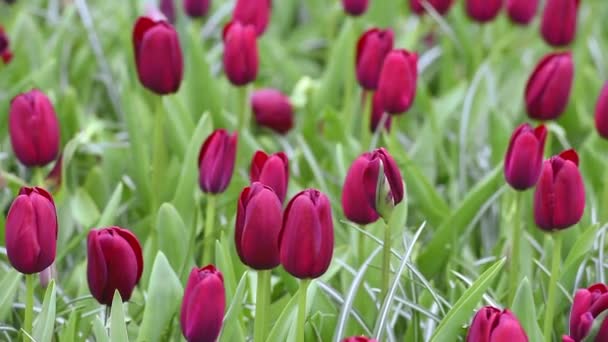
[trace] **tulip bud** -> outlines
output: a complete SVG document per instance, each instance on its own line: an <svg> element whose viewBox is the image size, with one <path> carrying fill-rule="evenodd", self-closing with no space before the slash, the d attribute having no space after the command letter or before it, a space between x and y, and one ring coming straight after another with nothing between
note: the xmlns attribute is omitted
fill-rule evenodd
<svg viewBox="0 0 608 342"><path fill-rule="evenodd" d="M374 90L378 87L378 83L385 58L393 48L394 35L391 29L382 30L374 28L365 32L360 38L357 45L356 58L356 72L358 81L363 88L369 90Z"/></svg>
<svg viewBox="0 0 608 342"><path fill-rule="evenodd" d="M286 134L293 126L293 109L291 104L289 98L276 89L262 89L254 92L251 99L252 110L254 114L257 124L263 127L266 127L281 134Z"/></svg>
<svg viewBox="0 0 608 342"><path fill-rule="evenodd" d="M190 17L195 18L204 17L208 12L210 5L211 0L183 0L184 9L185 13Z"/></svg>
<svg viewBox="0 0 608 342"><path fill-rule="evenodd" d="M465 4L467 13L470 18L480 23L485 23L493 20L498 14L502 6L503 0L466 0Z"/></svg>
<svg viewBox="0 0 608 342"><path fill-rule="evenodd" d="M259 182L270 187L276 194L281 203L283 203L288 189L289 173L289 164L287 156L284 152L279 152L269 156L264 151L257 151L252 159L250 171L250 182Z"/></svg>
<svg viewBox="0 0 608 342"><path fill-rule="evenodd" d="M378 128L379 123L380 124L385 113L384 108L380 99L377 92L373 94L372 105L372 112L370 125L370 129L373 134ZM391 128L392 122L392 116L387 115L384 124L384 129L389 133Z"/></svg>
<svg viewBox="0 0 608 342"><path fill-rule="evenodd" d="M12 266L18 271L24 274L32 274L41 272L51 265L55 259L58 230L57 214L52 196L42 188L36 187L32 188L23 187L9 209L5 225L5 239L7 256Z"/></svg>
<svg viewBox="0 0 608 342"><path fill-rule="evenodd" d="M235 131L231 136L225 129L217 129L206 140L202 146L199 155L198 163L199 167L199 184L203 192L215 194L224 192L231 180L236 159L237 134Z"/></svg>
<svg viewBox="0 0 608 342"><path fill-rule="evenodd" d="M376 221L380 216L379 207L385 205L377 202L388 200L379 196L383 191L379 192L380 185L388 184L389 189L387 192L390 207L396 205L402 201L404 197L404 189L402 177L396 163L390 154L382 147L371 152L367 152L358 157L351 166L347 174L343 188L342 197L342 206L346 217L353 222L360 224L368 224Z"/></svg>
<svg viewBox="0 0 608 342"><path fill-rule="evenodd" d="M244 25L239 22L231 22L225 26L223 33L224 41L224 49L223 64L226 75L230 82L236 86L242 86L254 81L256 79L258 70L258 54L257 43L254 26L248 25Z"/></svg>
<svg viewBox="0 0 608 342"><path fill-rule="evenodd" d="M280 261L286 271L295 277L302 279L311 278L318 278L326 272L332 259L334 244L334 236L333 223L330 202L326 195L315 189L308 189L297 194L289 203L284 213L282 229L279 236L280 246Z"/></svg>
<svg viewBox="0 0 608 342"><path fill-rule="evenodd" d="M123 301L129 301L133 290L141 278L143 267L143 259L141 246L136 236L128 230L118 227L108 227L110 228L94 229L89 232L87 240L87 251L88 255L87 270L87 279L92 296L101 304L111 306L115 291L118 290Z"/></svg>
<svg viewBox="0 0 608 342"><path fill-rule="evenodd" d="M21 163L29 167L38 166L43 166L51 162L56 158L58 153L60 140L59 123L52 104L45 94L35 89L28 92L20 94L13 98L11 102L9 116L9 132L12 146L16 156Z"/></svg>
<svg viewBox="0 0 608 342"><path fill-rule="evenodd" d="M580 0L547 0L545 6L541 23L541 32L542 36L547 43L553 46L562 46L569 45L573 40L575 36L577 23L577 11Z"/></svg>
<svg viewBox="0 0 608 342"><path fill-rule="evenodd" d="M453 0L426 0L428 4L434 8L440 15L444 15L449 10L453 3ZM424 0L410 0L410 7L413 12L419 15L425 14L426 10L422 4Z"/></svg>
<svg viewBox="0 0 608 342"><path fill-rule="evenodd" d="M608 82L606 82L598 98L595 110L595 125L598 132L602 137L608 139Z"/></svg>
<svg viewBox="0 0 608 342"><path fill-rule="evenodd" d="M585 204L585 193L584 184L578 166L578 154L573 150L568 150L545 161L536 188L534 199L534 211L535 221L538 227L544 230L554 230L567 228L579 222L583 215Z"/></svg>
<svg viewBox="0 0 608 342"><path fill-rule="evenodd" d="M414 100L416 93L417 71L417 54L404 50L394 50L387 55L384 61L378 84L378 94L386 112L393 114L398 114L407 111L411 106Z"/></svg>
<svg viewBox="0 0 608 342"><path fill-rule="evenodd" d="M342 0L342 5L344 10L348 15L355 16L359 16L365 13L368 7L368 0Z"/></svg>
<svg viewBox="0 0 608 342"><path fill-rule="evenodd" d="M279 241L278 239L282 223L282 207L278 197L271 188L259 182L254 182L250 187L246 187L242 192L239 199L235 227L235 245L239 256L242 262L254 269L259 270L266 270L271 269L279 265Z"/></svg>
<svg viewBox="0 0 608 342"><path fill-rule="evenodd" d="M370 338L363 336L355 336L351 337L345 338L340 342L377 342L377 340L372 338Z"/></svg>
<svg viewBox="0 0 608 342"><path fill-rule="evenodd" d="M174 24L176 19L175 8L174 0L160 0L160 7L159 5L160 10L164 15L170 23Z"/></svg>
<svg viewBox="0 0 608 342"><path fill-rule="evenodd" d="M557 119L564 111L568 102L572 86L574 74L574 67L570 51L564 53L553 53L545 56L538 64L527 82L525 93L525 97L527 112L531 118L539 120L548 120Z"/></svg>
<svg viewBox="0 0 608 342"><path fill-rule="evenodd" d="M525 332L517 318L512 312L507 309L502 311L492 306L487 306L480 309L475 316L469 328L466 338L466 342L500 342L504 341L515 342L527 342L528 338Z"/></svg>
<svg viewBox="0 0 608 342"><path fill-rule="evenodd" d="M159 95L164 95L177 92L180 86L183 75L183 58L178 35L174 28L167 22L163 20L154 20L148 17L140 17L136 22L133 33L133 41L135 61L139 79L143 86Z"/></svg>
<svg viewBox="0 0 608 342"><path fill-rule="evenodd" d="M543 160L544 147L547 135L547 130L543 124L534 129L526 123L521 125L513 132L505 158L504 167L505 180L516 190L525 190L534 186L538 179L541 171Z"/></svg>
<svg viewBox="0 0 608 342"><path fill-rule="evenodd" d="M608 286L602 283L597 283L586 289L579 289L576 293L574 297L570 315L569 328L569 336L563 336L563 341L580 342L589 340L587 337L591 330L595 319L608 309ZM593 341L599 342L608 341L608 319L604 319L598 332Z"/></svg>
<svg viewBox="0 0 608 342"><path fill-rule="evenodd" d="M268 24L271 13L271 9L272 5L271 0L237 0L234 10L232 20L234 22L239 22L246 26L252 25L255 29L256 35L261 36L265 31Z"/></svg>
<svg viewBox="0 0 608 342"><path fill-rule="evenodd" d="M225 308L225 291L223 277L220 271L216 269L213 265L209 265L200 269L192 268L185 290L181 308L180 323L183 335L188 342L215 342L220 333L224 316Z"/></svg>
<svg viewBox="0 0 608 342"><path fill-rule="evenodd" d="M518 24L525 25L529 24L536 14L538 8L539 0L507 0L507 4L506 7L508 15L511 21Z"/></svg>
<svg viewBox="0 0 608 342"><path fill-rule="evenodd" d="M10 41L8 36L4 30L4 29L1 25L0 28L0 58L3 60L4 64L8 64L12 59L12 54L10 48Z"/></svg>

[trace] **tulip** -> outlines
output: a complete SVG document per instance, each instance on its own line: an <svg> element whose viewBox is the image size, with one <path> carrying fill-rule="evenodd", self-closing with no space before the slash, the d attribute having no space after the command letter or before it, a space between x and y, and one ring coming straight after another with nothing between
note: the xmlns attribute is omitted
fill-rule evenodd
<svg viewBox="0 0 608 342"><path fill-rule="evenodd" d="M525 190L534 186L538 179L541 171L543 160L544 147L547 135L547 131L545 126L541 125L534 129L526 123L521 125L513 132L505 158L504 167L504 173L507 181L515 190Z"/></svg>
<svg viewBox="0 0 608 342"><path fill-rule="evenodd" d="M56 244L58 232L58 224L56 210L52 196L42 188L36 187L23 187L9 209L5 225L5 239L7 256L12 266L18 271L25 274L32 274L41 272L50 266L56 258Z"/></svg>
<svg viewBox="0 0 608 342"><path fill-rule="evenodd" d="M184 9L185 13L192 18L196 18L205 16L209 12L210 4L211 0L183 0Z"/></svg>
<svg viewBox="0 0 608 342"><path fill-rule="evenodd" d="M434 8L440 15L444 15L449 10L453 3L453 0L426 0L428 4ZM424 0L410 0L410 7L413 12L419 15L424 14L426 11L422 4Z"/></svg>
<svg viewBox="0 0 608 342"><path fill-rule="evenodd" d="M199 184L203 192L215 194L224 192L231 180L236 159L237 134L235 131L231 136L225 129L217 129L206 140L202 146L200 151L198 160L199 170Z"/></svg>
<svg viewBox="0 0 608 342"><path fill-rule="evenodd" d="M369 1L370 0L342 0L342 5L344 10L348 15L355 16L359 16L365 13L368 7Z"/></svg>
<svg viewBox="0 0 608 342"><path fill-rule="evenodd" d="M369 90L374 90L378 87L378 83L385 58L393 48L394 35L391 29L382 30L377 28L373 28L365 32L360 38L357 45L356 58L356 73L358 81L363 88Z"/></svg>
<svg viewBox="0 0 608 342"><path fill-rule="evenodd" d="M279 236L280 246L280 262L288 273L300 279L317 278L326 272L332 259L334 244L334 238L333 223L330 202L326 195L315 189L307 189L297 194L289 203L284 213L282 229Z"/></svg>
<svg viewBox="0 0 608 342"><path fill-rule="evenodd" d="M9 38L4 30L4 29L1 25L0 28L0 58L3 60L4 64L8 64L12 59L12 53L10 49L10 42Z"/></svg>
<svg viewBox="0 0 608 342"><path fill-rule="evenodd" d="M506 10L511 21L518 24L525 25L529 24L536 14L538 8L539 0L507 0Z"/></svg>
<svg viewBox="0 0 608 342"><path fill-rule="evenodd" d="M259 182L254 182L250 187L246 187L242 192L239 199L235 227L235 245L239 256L242 262L254 269L259 270L266 270L271 269L279 265L279 243L278 239L281 228L282 220L282 207L278 197L271 188Z"/></svg>
<svg viewBox="0 0 608 342"><path fill-rule="evenodd" d="M370 338L363 336L355 336L351 337L345 338L340 342L377 342L377 340L372 338Z"/></svg>
<svg viewBox="0 0 608 342"><path fill-rule="evenodd" d="M155 20L149 17L140 17L136 23L133 32L133 41L135 61L139 79L143 86L159 95L164 95L177 92L180 86L183 75L183 58L178 35L174 28L167 22L163 20Z"/></svg>
<svg viewBox="0 0 608 342"><path fill-rule="evenodd" d="M580 0L547 0L545 6L541 23L541 33L544 40L549 44L553 46L562 46L569 45L573 40L576 32L577 20L577 11Z"/></svg>
<svg viewBox="0 0 608 342"><path fill-rule="evenodd" d="M384 61L378 84L378 94L386 112L393 114L401 113L407 111L411 106L414 100L416 93L417 71L417 54L404 50L394 50L387 55Z"/></svg>
<svg viewBox="0 0 608 342"><path fill-rule="evenodd" d="M573 150L568 150L545 161L536 188L534 199L534 215L536 224L543 230L550 230L563 229L571 226L575 224L581 219L584 212L585 202L585 191L582 177L578 168L578 154Z"/></svg>
<svg viewBox="0 0 608 342"><path fill-rule="evenodd" d="M188 279L182 303L180 321L182 332L188 342L215 342L221 331L225 308L225 291L223 277L220 271L216 269L212 264L202 268L193 268Z"/></svg>
<svg viewBox="0 0 608 342"><path fill-rule="evenodd" d="M370 125L370 129L372 133L376 131L385 113L384 108L381 102L377 92L373 94L372 113ZM392 123L392 116L388 115L385 121L384 125L384 129L388 132L390 131Z"/></svg>
<svg viewBox="0 0 608 342"><path fill-rule="evenodd" d="M240 22L232 22L225 26L223 33L225 47L224 48L223 64L226 75L231 83L236 86L242 86L254 81L256 79L258 70L258 53L257 44L254 26L241 24Z"/></svg>
<svg viewBox="0 0 608 342"><path fill-rule="evenodd" d="M174 0L160 0L160 7L159 5L160 10L164 15L170 23L174 24L176 19L175 8Z"/></svg>
<svg viewBox="0 0 608 342"><path fill-rule="evenodd" d="M608 309L608 286L602 283L597 283L585 289L579 289L575 294L570 315L569 330L569 336L563 336L563 342L578 342L587 341L587 336L590 332L594 323L594 320ZM608 341L608 320L604 319L601 323L598 333L593 341L597 342Z"/></svg>
<svg viewBox="0 0 608 342"><path fill-rule="evenodd" d="M118 290L123 301L129 301L133 290L141 278L143 267L142 249L136 236L128 230L118 227L108 227L110 228L95 229L90 231L87 238L87 251L88 255L87 276L89 287L92 295L100 304L111 305L115 291Z"/></svg>
<svg viewBox="0 0 608 342"><path fill-rule="evenodd" d="M487 306L480 309L476 314L469 328L466 339L467 342L501 342L505 341L514 342L527 342L528 338L525 332L517 318L512 312L507 309L502 311L492 306Z"/></svg>
<svg viewBox="0 0 608 342"><path fill-rule="evenodd" d="M574 71L574 66L570 52L563 53L554 53L546 55L539 63L528 80L525 91L525 97L527 112L531 118L539 120L548 120L557 119L564 111L568 102L572 86Z"/></svg>
<svg viewBox="0 0 608 342"><path fill-rule="evenodd" d="M602 137L608 139L608 82L606 82L600 94L596 105L595 112L595 125L598 132Z"/></svg>
<svg viewBox="0 0 608 342"><path fill-rule="evenodd" d="M271 9L272 5L271 0L237 0L234 10L232 20L234 22L239 22L245 25L252 25L255 29L256 35L261 36L265 31L268 24L271 13Z"/></svg>
<svg viewBox="0 0 608 342"><path fill-rule="evenodd" d="M251 98L251 105L257 124L263 127L266 127L280 134L286 134L293 126L293 109L291 104L289 98L279 91L274 89L262 89L254 92Z"/></svg>
<svg viewBox="0 0 608 342"><path fill-rule="evenodd" d="M13 98L10 105L9 118L9 132L12 146L16 156L21 163L29 167L38 166L43 166L53 161L57 157L59 149L60 139L59 123L52 104L46 95L37 89L28 92L20 94Z"/></svg>
<svg viewBox="0 0 608 342"><path fill-rule="evenodd" d="M502 6L503 0L466 0L465 4L467 13L470 18L476 21L481 23L485 23L490 21L494 19L498 14Z"/></svg>
<svg viewBox="0 0 608 342"><path fill-rule="evenodd" d="M279 152L272 155L268 155L262 151L257 151L252 159L250 171L250 178L251 182L259 182L270 187L276 194L281 203L283 203L287 192L289 177L289 164L287 156L284 152Z"/></svg>

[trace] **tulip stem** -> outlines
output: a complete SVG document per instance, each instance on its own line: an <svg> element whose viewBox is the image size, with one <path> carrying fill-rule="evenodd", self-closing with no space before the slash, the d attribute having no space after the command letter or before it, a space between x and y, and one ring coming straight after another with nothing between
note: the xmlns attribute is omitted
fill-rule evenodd
<svg viewBox="0 0 608 342"><path fill-rule="evenodd" d="M33 167L33 173L32 186L45 188L45 182L44 171L43 169L39 167L35 167L34 169Z"/></svg>
<svg viewBox="0 0 608 342"><path fill-rule="evenodd" d="M257 272L257 281L256 306L254 328L254 342L261 342L265 341L269 304L270 306L271 282L271 270L261 270Z"/></svg>
<svg viewBox="0 0 608 342"><path fill-rule="evenodd" d="M514 210L512 218L512 224L513 230L511 254L511 266L509 272L510 282L508 298L509 298L508 303L512 303L518 287L519 277L519 267L521 250L522 228L521 206L522 198L522 192L516 191L514 199Z"/></svg>
<svg viewBox="0 0 608 342"><path fill-rule="evenodd" d="M362 149L363 150L367 151L369 147L370 135L371 119L373 108L373 91L365 91L365 105L362 117L360 128L361 129L360 134L361 139Z"/></svg>
<svg viewBox="0 0 608 342"><path fill-rule="evenodd" d="M156 115L154 119L153 132L153 140L152 171L151 179L152 183L151 200L152 212L155 216L160 205L159 194L163 184L161 171L166 163L165 152L164 129L164 122L165 116L162 97L158 96L154 96Z"/></svg>
<svg viewBox="0 0 608 342"><path fill-rule="evenodd" d="M238 119L237 125L239 133L248 128L248 124L249 116L248 112L249 106L249 87L246 85L238 88L239 93L240 97L240 107L238 110L237 121Z"/></svg>
<svg viewBox="0 0 608 342"><path fill-rule="evenodd" d="M559 232L555 232L553 238L553 251L551 267L551 272L548 293L546 311L545 309L544 331L543 329L544 337L545 342L552 342L552 333L556 298L557 286L559 279L559 274L561 259L562 234Z"/></svg>
<svg viewBox="0 0 608 342"><path fill-rule="evenodd" d="M391 234L390 227L387 222L384 228L384 233L383 251L382 274L382 283L380 300L384 300L388 293L389 286L390 280L390 268L391 246Z"/></svg>
<svg viewBox="0 0 608 342"><path fill-rule="evenodd" d="M33 320L34 293L35 277L34 273L25 275L26 285L26 302L24 318L24 325L23 327L24 331L31 335L32 334ZM24 341L28 342L31 340L27 336L23 335Z"/></svg>
<svg viewBox="0 0 608 342"><path fill-rule="evenodd" d="M203 262L202 265L206 265L212 263L214 258L213 247L214 224L215 208L216 200L215 195L209 194L207 198L207 202L205 219L204 232Z"/></svg>
<svg viewBox="0 0 608 342"><path fill-rule="evenodd" d="M297 320L296 333L296 342L304 342L305 340L304 331L306 316L307 292L308 287L310 283L310 279L302 279L300 283L299 294L298 292L299 299L299 303Z"/></svg>

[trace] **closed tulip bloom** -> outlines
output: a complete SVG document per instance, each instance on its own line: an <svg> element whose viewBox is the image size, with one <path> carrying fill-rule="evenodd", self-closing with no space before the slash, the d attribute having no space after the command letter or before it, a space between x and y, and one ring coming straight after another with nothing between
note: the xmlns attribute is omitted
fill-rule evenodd
<svg viewBox="0 0 608 342"><path fill-rule="evenodd" d="M491 306L487 306L480 309L476 314L469 328L466 338L466 342L502 342L506 341L513 342L527 342L528 338L525 332L517 318L509 309L501 310Z"/></svg>
<svg viewBox="0 0 608 342"><path fill-rule="evenodd" d="M608 139L608 81L604 86L598 98L595 110L595 125L598 132L602 137Z"/></svg>
<svg viewBox="0 0 608 342"><path fill-rule="evenodd" d="M251 98L252 111L253 111L255 119L258 125L268 128L280 134L286 134L293 126L293 108L288 97L279 91L274 89L262 89L254 92Z"/></svg>
<svg viewBox="0 0 608 342"><path fill-rule="evenodd" d="M403 50L394 50L387 55L384 61L378 84L378 94L386 112L393 114L398 114L407 111L411 106L414 100L416 94L417 72L417 54Z"/></svg>
<svg viewBox="0 0 608 342"><path fill-rule="evenodd" d="M591 331L595 319L608 309L608 286L602 283L597 283L585 289L579 289L576 293L574 297L570 315L569 326L569 336L563 336L563 342L578 342L587 341L587 337ZM600 326L598 333L593 341L598 342L608 341L608 319L604 319Z"/></svg>
<svg viewBox="0 0 608 342"><path fill-rule="evenodd" d="M10 41L8 36L4 30L4 29L1 25L0 28L0 57L3 61L4 64L8 64L12 59L12 53L10 49Z"/></svg>
<svg viewBox="0 0 608 342"><path fill-rule="evenodd" d="M364 33L360 38L357 45L356 58L356 73L358 81L363 88L369 90L374 90L378 87L378 83L384 62L385 58L393 48L394 39L394 35L391 29L382 30L377 28L372 28Z"/></svg>
<svg viewBox="0 0 608 342"><path fill-rule="evenodd" d="M449 10L453 3L453 0L426 0L428 4L432 6L439 14L444 15ZM410 0L410 7L413 12L419 15L424 14L426 11L422 4L424 0Z"/></svg>
<svg viewBox="0 0 608 342"><path fill-rule="evenodd" d="M476 21L481 23L485 23L490 21L494 19L498 14L502 6L503 0L466 0L465 5L468 16L472 19Z"/></svg>
<svg viewBox="0 0 608 342"><path fill-rule="evenodd" d="M211 0L184 0L183 3L185 12L188 16L193 18L197 18L205 16L208 12L210 5Z"/></svg>
<svg viewBox="0 0 608 342"><path fill-rule="evenodd" d="M544 147L547 135L547 131L545 126L541 125L534 129L526 123L521 125L513 132L505 158L504 167L504 173L507 181L515 190L525 190L534 186L538 179L542 168Z"/></svg>
<svg viewBox="0 0 608 342"><path fill-rule="evenodd" d="M42 188L36 187L32 188L23 187L9 209L5 225L5 239L7 256L12 266L18 271L25 274L32 274L41 272L51 265L55 259L56 253L56 243L58 232L58 227L56 211L52 196Z"/></svg>
<svg viewBox="0 0 608 342"><path fill-rule="evenodd" d="M190 274L185 290L181 308L180 323L183 335L188 342L215 342L220 333L224 316L225 308L225 289L222 273L212 265L201 268L193 268Z"/></svg>
<svg viewBox="0 0 608 342"><path fill-rule="evenodd" d="M282 205L274 191L269 187L259 182L254 182L250 187L246 187L241 193L238 204L235 228L235 245L239 256L242 262L252 268L258 270L266 270L271 269L279 265L279 235L282 223Z"/></svg>
<svg viewBox="0 0 608 342"><path fill-rule="evenodd" d="M536 14L538 8L539 0L507 0L506 10L511 21L515 23L525 25L529 24Z"/></svg>
<svg viewBox="0 0 608 342"><path fill-rule="evenodd" d="M202 192L216 194L224 192L231 180L236 159L237 133L229 134L225 129L217 129L206 140L202 146L200 151L198 160L199 170L199 184Z"/></svg>
<svg viewBox="0 0 608 342"><path fill-rule="evenodd" d="M578 167L578 154L573 150L568 150L545 161L536 188L534 199L534 213L535 221L538 227L544 230L554 230L567 228L579 222L583 215L585 204L585 192L583 180Z"/></svg>
<svg viewBox="0 0 608 342"><path fill-rule="evenodd" d="M271 0L237 0L234 10L232 20L240 22L244 25L252 25L255 29L256 35L261 36L266 30L270 18L272 5Z"/></svg>
<svg viewBox="0 0 608 342"><path fill-rule="evenodd" d="M371 152L367 152L358 157L353 163L347 173L343 188L342 197L342 206L346 217L353 222L360 224L368 224L376 221L380 216L378 209L378 201L386 201L387 199L380 197L377 191L379 183L383 184L388 182L390 205L394 206L402 201L404 197L404 189L402 177L396 163L390 154L382 147ZM383 175L380 175L380 167L382 167Z"/></svg>
<svg viewBox="0 0 608 342"><path fill-rule="evenodd" d="M148 17L140 17L136 22L133 33L133 43L135 60L139 79L143 86L159 95L164 95L177 92L180 86L183 75L183 58L178 35L174 28L167 22L163 20L156 21Z"/></svg>
<svg viewBox="0 0 608 342"><path fill-rule="evenodd" d="M326 195L315 189L307 189L296 195L289 203L284 213L282 227L279 238L280 244L280 261L286 271L295 277L300 279L313 278L318 278L326 272L332 259L334 244L334 238L333 223L330 202Z"/></svg>
<svg viewBox="0 0 608 342"><path fill-rule="evenodd" d="M545 56L539 63L528 80L525 91L526 108L529 117L539 120L548 120L557 119L564 111L567 105L570 95L574 74L574 66L570 52L563 53L553 53Z"/></svg>
<svg viewBox="0 0 608 342"><path fill-rule="evenodd" d="M385 112L382 102L381 102L377 92L373 94L372 112L370 126L371 133L374 133L378 129L378 125L380 124ZM392 122L392 116L387 115L386 119L384 123L384 129L389 133L391 128Z"/></svg>
<svg viewBox="0 0 608 342"><path fill-rule="evenodd" d="M345 338L340 342L377 342L377 340L372 338L370 338L363 336L355 336L351 337Z"/></svg>
<svg viewBox="0 0 608 342"><path fill-rule="evenodd" d="M553 46L562 46L569 45L574 39L576 31L577 21L577 13L580 0L547 0L545 6L541 23L541 33L544 40L549 44Z"/></svg>
<svg viewBox="0 0 608 342"><path fill-rule="evenodd" d="M367 0L342 0L342 4L344 11L348 14L352 16L359 16L365 13L368 7L369 1Z"/></svg>
<svg viewBox="0 0 608 342"><path fill-rule="evenodd" d="M141 246L136 236L128 230L118 227L111 227L100 229L94 229L89 232L87 240L87 251L88 255L87 266L87 279L92 296L101 304L111 306L115 291L118 290L123 301L129 301L133 290L141 278L143 267L143 259Z"/></svg>
<svg viewBox="0 0 608 342"><path fill-rule="evenodd" d="M160 10L170 23L175 23L176 18L175 9L175 5L174 0L160 0L160 4L159 8Z"/></svg>
<svg viewBox="0 0 608 342"><path fill-rule="evenodd" d="M256 36L254 27L250 25L244 25L239 22L231 22L225 27L223 32L224 42L224 47L223 64L225 73L230 82L236 86L242 86L254 81L256 79L258 70L258 53Z"/></svg>
<svg viewBox="0 0 608 342"><path fill-rule="evenodd" d="M46 95L37 89L28 92L20 94L13 98L10 105L9 116L9 133L12 146L16 156L21 163L29 167L39 166L43 166L53 161L58 155L60 140L60 136L59 123L52 104Z"/></svg>
<svg viewBox="0 0 608 342"><path fill-rule="evenodd" d="M260 182L274 190L274 191L282 204L285 198L287 192L289 177L289 164L287 156L284 152L279 152L272 155L269 155L262 151L257 151L254 155L251 163L250 172L250 182Z"/></svg>

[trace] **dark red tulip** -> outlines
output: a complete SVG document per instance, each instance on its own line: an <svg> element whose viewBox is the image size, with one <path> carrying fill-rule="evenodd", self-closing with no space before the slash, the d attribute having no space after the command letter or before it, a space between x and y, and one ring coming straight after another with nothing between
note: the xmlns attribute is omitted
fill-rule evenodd
<svg viewBox="0 0 608 342"><path fill-rule="evenodd" d="M466 339L467 342L527 342L528 338L525 332L517 318L509 309L501 310L491 306L487 306L480 309L476 314L469 328Z"/></svg>
<svg viewBox="0 0 608 342"><path fill-rule="evenodd" d="M426 0L428 4L432 6L439 14L444 15L449 10L453 3L453 0ZM410 0L410 7L413 12L419 15L424 14L426 11L422 4L424 2L421 0Z"/></svg>
<svg viewBox="0 0 608 342"><path fill-rule="evenodd" d="M377 340L372 338L370 338L363 336L355 336L351 337L345 338L340 342L377 342Z"/></svg>
<svg viewBox="0 0 608 342"><path fill-rule="evenodd" d="M342 0L342 5L344 10L348 15L355 16L359 16L365 13L368 7L369 1L367 0Z"/></svg>
<svg viewBox="0 0 608 342"><path fill-rule="evenodd" d="M52 196L42 188L37 187L31 188L23 186L10 208L6 219L5 230L6 253L11 264L17 271L26 274L32 274L41 272L52 264L56 255L56 243L58 231L58 225L56 211Z"/></svg>
<svg viewBox="0 0 608 342"><path fill-rule="evenodd" d="M280 246L280 261L286 271L295 277L302 279L319 277L327 271L333 255L334 241L333 223L330 202L326 195L315 189L307 189L296 195L289 203L284 213L282 229L279 236Z"/></svg>
<svg viewBox="0 0 608 342"><path fill-rule="evenodd" d="M530 118L540 120L548 120L557 119L563 112L567 105L571 91L574 74L574 66L570 52L552 53L545 56L539 63L528 80L525 92L525 97L527 112Z"/></svg>
<svg viewBox="0 0 608 342"><path fill-rule="evenodd" d="M252 25L255 29L257 36L261 36L265 31L270 18L272 6L271 0L237 0L234 10L232 20L240 22L244 25Z"/></svg>
<svg viewBox="0 0 608 342"><path fill-rule="evenodd" d="M252 111L253 111L257 124L263 127L266 127L280 134L286 134L293 126L293 108L288 97L279 91L274 89L262 89L254 92L251 98Z"/></svg>
<svg viewBox="0 0 608 342"><path fill-rule="evenodd" d="M385 113L384 108L380 99L377 92L373 94L372 112L370 126L371 133L374 133L377 129ZM392 115L387 115L384 125L384 129L388 132L390 131L392 123Z"/></svg>
<svg viewBox="0 0 608 342"><path fill-rule="evenodd" d="M198 160L199 170L199 184L202 192L215 194L223 192L229 184L233 174L234 166L236 159L237 133L229 134L225 129L217 129L208 137L202 146L200 151Z"/></svg>
<svg viewBox="0 0 608 342"><path fill-rule="evenodd" d="M598 132L602 137L608 139L608 82L606 82L598 98L595 110L595 125Z"/></svg>
<svg viewBox="0 0 608 342"><path fill-rule="evenodd" d="M507 0L506 10L511 21L515 23L525 25L529 24L536 14L537 13L539 1L537 0Z"/></svg>
<svg viewBox="0 0 608 342"><path fill-rule="evenodd" d="M596 318L608 309L608 286L602 283L597 283L586 289L579 289L575 294L571 310L569 326L569 336L563 336L563 342L578 342L587 341L586 337L590 332ZM604 319L601 323L599 330L593 341L598 342L608 341L608 319Z"/></svg>
<svg viewBox="0 0 608 342"><path fill-rule="evenodd" d="M9 131L11 143L16 156L21 163L29 167L38 166L43 166L53 161L58 155L60 140L60 136L59 123L52 104L46 95L37 89L28 92L20 94L13 98L11 102L9 114Z"/></svg>
<svg viewBox="0 0 608 342"><path fill-rule="evenodd" d="M216 269L212 264L202 268L193 268L190 274L185 290L181 308L180 323L183 334L188 342L215 342L220 334L225 310L225 291L223 277L220 271Z"/></svg>
<svg viewBox="0 0 608 342"><path fill-rule="evenodd" d="M256 79L258 70L258 53L256 36L254 26L248 25L244 25L239 22L232 22L225 26L223 33L224 41L224 48L223 65L226 76L233 85L240 86L248 84Z"/></svg>
<svg viewBox="0 0 608 342"><path fill-rule="evenodd" d="M140 17L136 22L133 33L133 41L135 61L139 79L143 86L152 91L160 95L164 95L174 93L178 91L183 77L183 58L178 35L174 28L167 22L163 20L154 20L148 17Z"/></svg>
<svg viewBox="0 0 608 342"><path fill-rule="evenodd" d="M584 184L578 166L578 154L573 150L568 150L545 161L536 188L534 199L534 211L535 221L538 227L544 230L554 230L567 228L579 222L583 215L585 204L585 193Z"/></svg>
<svg viewBox="0 0 608 342"><path fill-rule="evenodd" d="M382 147L371 152L367 152L358 157L351 166L346 176L342 193L342 206L346 217L353 222L361 224L368 224L376 221L380 216L378 205L378 201L387 201L386 197L381 199L376 189L380 188L379 183L383 184L387 181L389 189L389 200L391 207L401 202L404 197L404 188L401 174L396 163L390 154ZM380 175L380 168L382 165L383 175Z"/></svg>
<svg viewBox="0 0 608 342"><path fill-rule="evenodd" d="M577 21L577 13L580 0L547 0L545 6L541 23L541 32L542 36L547 43L553 46L562 46L569 45L574 39L576 31Z"/></svg>
<svg viewBox="0 0 608 342"><path fill-rule="evenodd" d="M289 164L287 156L284 152L279 152L272 155L269 155L262 151L257 151L254 155L251 163L250 174L250 182L259 182L273 189L282 204L287 192L289 177Z"/></svg>
<svg viewBox="0 0 608 342"><path fill-rule="evenodd" d="M193 18L203 17L207 14L210 7L211 0L183 0L184 9L185 13L189 16Z"/></svg>
<svg viewBox="0 0 608 342"><path fill-rule="evenodd" d="M356 72L358 81L363 88L369 90L374 90L378 87L378 83L384 62L385 58L393 48L394 35L391 29L382 30L377 28L372 28L364 33L360 38L357 45L356 58Z"/></svg>
<svg viewBox="0 0 608 342"><path fill-rule="evenodd" d="M526 123L521 125L513 132L505 158L504 167L504 173L507 181L515 190L525 190L534 186L539 178L542 167L543 159L544 147L547 135L547 130L544 125L540 125L535 129Z"/></svg>
<svg viewBox="0 0 608 342"><path fill-rule="evenodd" d="M87 276L90 292L99 303L110 306L112 302L115 291L118 290L123 301L129 301L133 290L141 278L143 267L143 259L141 246L136 236L128 230L118 227L108 227L110 228L94 229L89 232L87 240L87 251L88 255L87 270Z"/></svg>
<svg viewBox="0 0 608 342"><path fill-rule="evenodd" d="M160 8L160 10L170 23L174 24L176 19L175 9L175 5L174 0L160 0L159 10Z"/></svg>
<svg viewBox="0 0 608 342"><path fill-rule="evenodd" d="M493 20L498 14L503 4L503 0L466 0L465 5L466 11L469 17L474 20L481 23L485 23Z"/></svg>
<svg viewBox="0 0 608 342"><path fill-rule="evenodd" d="M8 64L12 59L12 53L10 49L10 40L3 27L1 25L0 28L0 58L3 60L4 64Z"/></svg>
<svg viewBox="0 0 608 342"><path fill-rule="evenodd" d="M393 114L398 114L407 111L411 106L414 100L416 93L417 73L417 54L403 50L394 50L387 55L384 61L378 84L378 94L386 112Z"/></svg>
<svg viewBox="0 0 608 342"><path fill-rule="evenodd" d="M282 205L274 191L270 187L258 182L254 182L250 187L246 187L242 192L239 199L235 227L235 245L239 256L242 262L252 268L258 270L266 270L271 269L279 265L279 235L282 223Z"/></svg>

